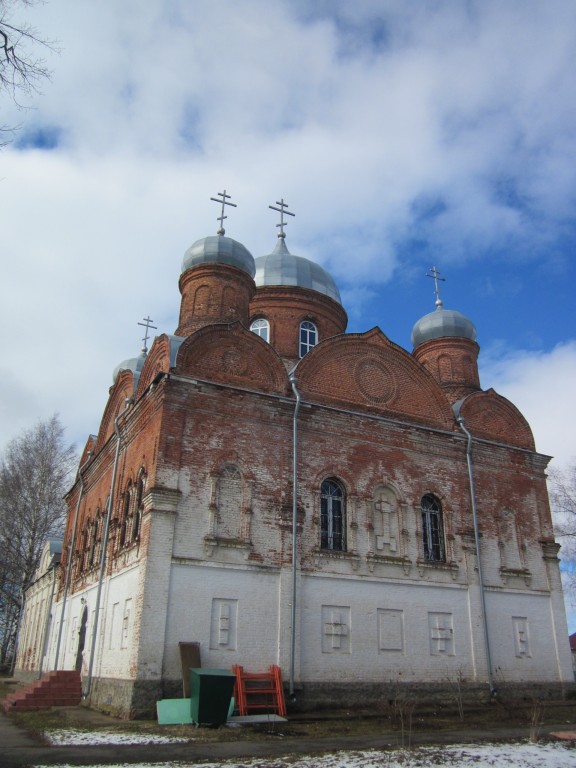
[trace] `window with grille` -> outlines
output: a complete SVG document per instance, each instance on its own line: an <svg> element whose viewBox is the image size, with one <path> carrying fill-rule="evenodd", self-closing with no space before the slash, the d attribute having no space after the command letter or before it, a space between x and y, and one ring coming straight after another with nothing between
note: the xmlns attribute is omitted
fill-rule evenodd
<svg viewBox="0 0 576 768"><path fill-rule="evenodd" d="M346 551L346 530L345 495L342 487L336 480L330 479L324 481L321 486L321 540L320 545L322 549L337 551Z"/></svg>
<svg viewBox="0 0 576 768"><path fill-rule="evenodd" d="M441 504L437 498L430 494L426 494L422 499L421 503L422 525L424 556L425 560L431 562L445 562L445 556L442 511Z"/></svg>

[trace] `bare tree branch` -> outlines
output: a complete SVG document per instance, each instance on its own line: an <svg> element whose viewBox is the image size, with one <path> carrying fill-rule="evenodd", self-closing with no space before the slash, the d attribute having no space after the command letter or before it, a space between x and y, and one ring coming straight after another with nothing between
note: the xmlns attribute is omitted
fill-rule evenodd
<svg viewBox="0 0 576 768"><path fill-rule="evenodd" d="M16 16L42 0L0 0L0 93L7 93L20 110L25 106L20 100L21 95L28 96L33 93L39 93L42 81L50 79L51 73L41 53L56 52L56 45L54 41L43 39L34 27ZM8 143L10 134L14 132L14 128L0 126L0 147Z"/></svg>

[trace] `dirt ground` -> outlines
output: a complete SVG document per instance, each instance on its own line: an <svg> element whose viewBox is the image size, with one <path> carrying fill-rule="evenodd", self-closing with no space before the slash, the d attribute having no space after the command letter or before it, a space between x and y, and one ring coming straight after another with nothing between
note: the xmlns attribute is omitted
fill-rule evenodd
<svg viewBox="0 0 576 768"><path fill-rule="evenodd" d="M16 723L41 741L44 732L62 728L73 729L171 736L193 740L198 743L258 741L262 742L284 739L332 739L345 737L382 736L386 734L403 743L423 733L441 733L445 736L453 731L475 733L489 731L504 732L522 728L530 735L536 737L549 726L563 725L568 729L576 727L576 700L545 702L534 700L507 702L497 700L483 706L469 707L456 701L453 706L431 707L414 699L405 699L387 703L379 709L351 710L327 710L303 714L289 714L287 722L244 725L240 727L223 726L219 728L197 727L193 725L161 725L155 720L121 720L83 706L55 708L10 715ZM0 698L6 687L0 683Z"/></svg>

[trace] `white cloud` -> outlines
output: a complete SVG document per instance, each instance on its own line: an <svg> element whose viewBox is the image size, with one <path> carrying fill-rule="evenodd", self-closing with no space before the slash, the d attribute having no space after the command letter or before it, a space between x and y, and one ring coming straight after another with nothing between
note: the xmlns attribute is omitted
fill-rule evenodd
<svg viewBox="0 0 576 768"><path fill-rule="evenodd" d="M535 437L537 449L542 453L554 456L554 465L565 467L576 455L576 401L573 394L576 377L576 341L558 344L551 352L504 351L496 347L483 353L482 384L483 388L492 387L514 403L530 423Z"/></svg>
<svg viewBox="0 0 576 768"><path fill-rule="evenodd" d="M576 6L569 0L454 3L304 2L166 0L49 1L30 10L41 34L59 40L61 55L49 59L55 73L29 113L13 113L5 100L3 122L22 123L22 138L43 127L60 129L62 144L54 151L19 150L15 144L0 153L0 201L3 217L0 323L4 330L3 367L9 372L0 384L4 413L0 446L15 432L57 409L77 441L97 428L114 366L140 349L138 321L149 313L163 332L176 328L179 300L177 282L182 253L194 240L215 231L217 210L208 198L226 186L240 207L227 220L227 231L259 256L274 247L276 219L266 206L283 196L298 216L287 229L290 250L328 264L340 284L351 317L360 317L370 301L383 301L384 286L399 268L408 275L428 252L444 264L477 258L551 261L561 280L571 262L563 242L574 218L576 183L576 109L572 81L576 39ZM559 455L563 443L535 428L540 449ZM557 343L566 344L566 325L558 330ZM508 363L521 376L516 358Z"/></svg>

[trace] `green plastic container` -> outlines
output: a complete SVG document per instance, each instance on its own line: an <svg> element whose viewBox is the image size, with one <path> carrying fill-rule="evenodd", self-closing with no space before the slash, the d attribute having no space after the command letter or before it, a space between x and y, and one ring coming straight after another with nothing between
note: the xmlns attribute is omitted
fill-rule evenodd
<svg viewBox="0 0 576 768"><path fill-rule="evenodd" d="M210 668L190 668L191 720L198 725L209 725L216 726L224 724L228 718L231 700L233 696L235 676L231 670Z"/></svg>

